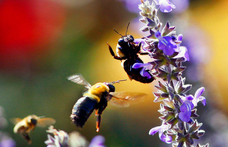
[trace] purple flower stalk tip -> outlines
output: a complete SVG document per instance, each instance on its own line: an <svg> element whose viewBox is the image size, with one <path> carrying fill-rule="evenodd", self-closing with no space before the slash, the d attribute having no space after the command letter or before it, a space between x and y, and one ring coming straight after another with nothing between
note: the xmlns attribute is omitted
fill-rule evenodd
<svg viewBox="0 0 228 147"><path fill-rule="evenodd" d="M176 8L177 7L168 0L154 0L154 2L155 2L157 6L159 6L161 12L168 13L172 11L172 10Z"/></svg>

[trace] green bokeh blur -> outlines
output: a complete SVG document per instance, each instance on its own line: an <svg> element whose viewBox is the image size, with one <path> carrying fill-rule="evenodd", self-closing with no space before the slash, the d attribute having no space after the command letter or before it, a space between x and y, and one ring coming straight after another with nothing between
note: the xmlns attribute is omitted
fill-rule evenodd
<svg viewBox="0 0 228 147"><path fill-rule="evenodd" d="M143 146L150 146L160 139L148 135L149 129L159 123L157 109L152 109L153 101L152 97L144 103L148 103L147 108L142 105L139 108L136 104L128 108L117 108L110 106L106 109L102 116L101 132L95 133L95 117L93 113L82 130L76 128L69 118L73 106L77 99L81 97L85 89L84 87L73 83L67 80L67 77L76 73L81 73L91 84L101 81L106 81L110 82L122 78L127 78L118 60L117 62L119 71L123 73L124 77L115 77L115 69L112 76L104 71L108 72L114 68L108 61L102 60L103 56L112 60L114 60L109 54L106 42L113 40L112 36L116 36L113 45L114 49L119 37L113 30L113 27L121 31L125 29L128 22L137 16L127 11L122 3L114 0L98 1L92 0L74 1L70 0L66 1L38 0L32 1L20 0L10 0L1 2L0 18L10 25L0 24L2 28L0 51L1 56L0 81L0 104L5 110L5 116L8 121L8 125L3 131L8 132L11 137L15 140L18 147L28 146L26 141L19 135L13 133L13 129L14 125L10 122L10 118L18 117L22 118L28 115L33 114L40 116L53 117L56 121L54 127L65 131L68 133L77 130L90 141L96 135L100 134L104 136L106 140L106 145L110 147ZM46 128L36 128L31 134L32 142L31 147L38 147L45 146L44 142L47 138ZM98 55L95 49L99 48L101 42L104 47ZM99 70L104 64L106 64L105 69ZM99 69L93 68L98 66ZM12 28L15 32L11 32ZM100 62L96 62L98 58ZM148 111L156 111L151 113Z"/></svg>

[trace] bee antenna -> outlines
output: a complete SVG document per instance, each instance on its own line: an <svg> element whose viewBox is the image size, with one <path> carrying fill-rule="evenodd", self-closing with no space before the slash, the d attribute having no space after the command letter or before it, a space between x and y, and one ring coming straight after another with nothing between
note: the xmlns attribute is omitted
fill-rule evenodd
<svg viewBox="0 0 228 147"><path fill-rule="evenodd" d="M128 30L130 23L131 22L129 22L126 29L125 35L127 35Z"/></svg>
<svg viewBox="0 0 228 147"><path fill-rule="evenodd" d="M116 33L123 37L123 35L119 33L119 32L114 29L113 29Z"/></svg>
<svg viewBox="0 0 228 147"><path fill-rule="evenodd" d="M112 84L119 83L123 81L127 81L127 79L122 79L124 80L120 80L111 82Z"/></svg>

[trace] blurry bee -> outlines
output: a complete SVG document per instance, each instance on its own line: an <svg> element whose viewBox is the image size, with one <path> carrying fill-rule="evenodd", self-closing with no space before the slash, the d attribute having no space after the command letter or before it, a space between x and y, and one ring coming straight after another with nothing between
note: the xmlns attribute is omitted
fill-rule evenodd
<svg viewBox="0 0 228 147"><path fill-rule="evenodd" d="M21 134L24 139L30 144L31 144L30 133L36 126L41 127L45 127L55 123L55 120L52 118L45 118L39 117L35 115L30 115L22 119L18 118L13 118L12 121L15 125L14 130L13 128L14 133Z"/></svg>
<svg viewBox="0 0 228 147"><path fill-rule="evenodd" d="M73 107L71 116L70 117L73 123L78 127L83 127L85 123L93 111L94 110L95 110L95 114L97 118L96 123L96 131L99 132L100 128L101 119L101 115L104 110L107 106L109 100L110 104L122 107L127 107L131 101L136 101L141 99L146 96L146 94L137 92L113 92L115 91L115 87L113 85L114 83L118 83L123 80L116 81L111 83L103 82L105 83L97 83L91 86L81 75L73 75L68 78L68 80L70 80L73 82L78 84L83 85L88 89L83 95L83 97L79 98Z"/></svg>
<svg viewBox="0 0 228 147"><path fill-rule="evenodd" d="M116 46L116 51L117 55L116 56L111 46L108 43L110 54L115 58L113 59L121 60L125 60L123 64L124 69L126 73L127 73L130 80L134 79L135 80L144 83L150 83L155 79L152 75L149 70L147 71L151 78L143 77L140 73L142 69L143 68L139 68L135 69L131 67L136 63L143 63L143 61L139 58L138 54L142 55L147 54L149 54L145 52L141 52L140 47L141 47L141 43L137 44L134 43L134 37L131 35L127 35L127 31L129 26L129 24L128 24L125 35L124 36L119 33L115 30L114 31L121 36L122 36L118 41L117 48Z"/></svg>

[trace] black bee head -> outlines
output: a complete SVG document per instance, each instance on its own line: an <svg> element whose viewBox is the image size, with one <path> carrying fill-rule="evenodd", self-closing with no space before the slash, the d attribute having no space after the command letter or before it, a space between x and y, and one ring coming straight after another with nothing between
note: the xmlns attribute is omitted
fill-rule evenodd
<svg viewBox="0 0 228 147"><path fill-rule="evenodd" d="M131 35L126 35L122 37L118 40L118 44L121 46L127 45L129 42L133 42L134 41L134 37Z"/></svg>
<svg viewBox="0 0 228 147"><path fill-rule="evenodd" d="M111 84L106 85L109 87L109 92L114 92L115 91L115 87Z"/></svg>
<svg viewBox="0 0 228 147"><path fill-rule="evenodd" d="M30 120L32 124L36 125L37 123L37 119L32 118L31 120Z"/></svg>

